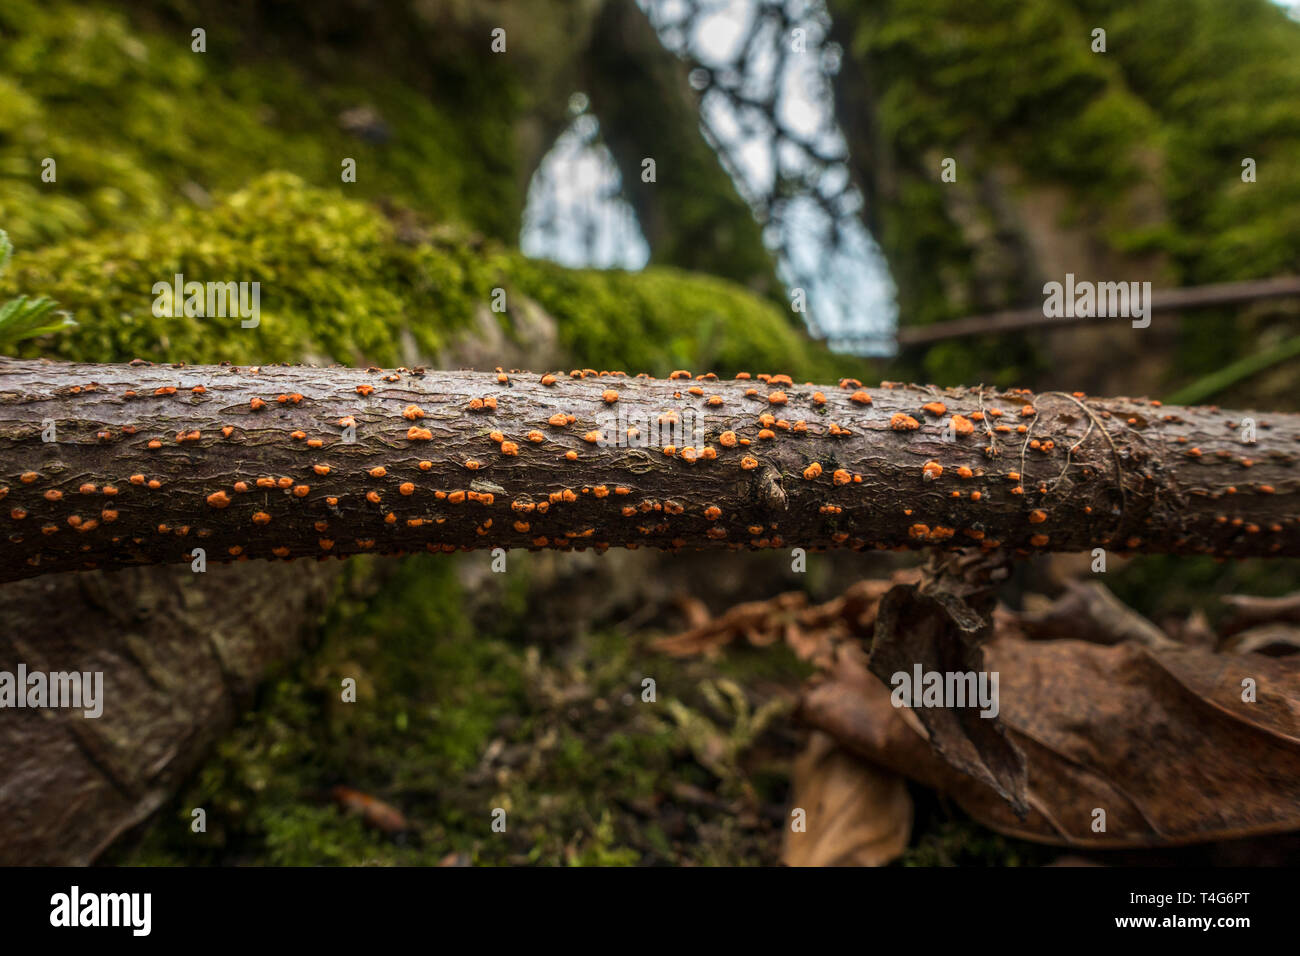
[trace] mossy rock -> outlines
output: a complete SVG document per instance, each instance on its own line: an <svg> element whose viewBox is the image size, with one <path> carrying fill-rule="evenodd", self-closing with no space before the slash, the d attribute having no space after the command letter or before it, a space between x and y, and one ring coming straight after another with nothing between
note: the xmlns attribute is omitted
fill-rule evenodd
<svg viewBox="0 0 1300 956"><path fill-rule="evenodd" d="M637 273L573 270L535 260L452 227L421 229L393 220L368 203L309 186L289 173L270 173L205 210L183 209L167 222L127 233L110 232L16 255L0 290L0 298L21 292L47 294L73 313L79 325L68 333L26 343L21 354L99 361L141 358L157 361L265 363L313 358L353 365L402 363L408 336L423 355L434 356L473 330L472 321L499 288L539 303L555 320L560 344L578 365L660 373L699 362L719 372L785 370L800 376L825 378L860 364L834 356L802 334L778 307L726 281L664 268ZM239 318L155 317L154 283L171 283L177 273L189 281L260 282L261 314L257 327L243 329Z"/></svg>

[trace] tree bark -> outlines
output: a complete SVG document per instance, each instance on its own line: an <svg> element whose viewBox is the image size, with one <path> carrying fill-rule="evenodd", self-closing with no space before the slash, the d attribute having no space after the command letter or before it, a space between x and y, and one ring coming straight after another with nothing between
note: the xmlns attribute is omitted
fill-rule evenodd
<svg viewBox="0 0 1300 956"><path fill-rule="evenodd" d="M0 581L55 571L195 561L197 547L208 561L342 557L350 554L490 548L856 548L976 547L1020 551L1110 550L1239 556L1300 554L1300 484L1296 477L1300 417L1165 406L1146 400L882 383L881 387L792 385L786 380L653 379L612 374L492 373L298 367L95 365L0 359L0 518L6 533Z"/></svg>
<svg viewBox="0 0 1300 956"><path fill-rule="evenodd" d="M253 701L255 689L268 672L299 655L315 635L310 623L330 597L338 568L326 565L305 576L298 567L268 566L257 576L242 575L238 567L214 567L209 574L192 574L184 567L131 568L118 573L62 574L7 584L0 591L0 669L13 675L21 662L32 672L101 672L101 718L87 720L76 708L5 709L0 730L0 865L88 865L116 838L162 806L210 748ZM189 827L189 818L174 824Z"/></svg>

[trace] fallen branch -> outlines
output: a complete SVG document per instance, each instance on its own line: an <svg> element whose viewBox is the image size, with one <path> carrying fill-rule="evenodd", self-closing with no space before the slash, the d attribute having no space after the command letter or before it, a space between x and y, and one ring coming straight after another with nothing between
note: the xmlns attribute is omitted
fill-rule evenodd
<svg viewBox="0 0 1300 956"><path fill-rule="evenodd" d="M1233 556L1300 554L1300 485L1296 473L1300 417L1167 407L1155 401L971 388L946 390L885 382L881 387L792 385L784 376L728 381L679 374L669 381L590 373L554 375L296 367L88 365L2 359L0 365L0 518L5 534L0 581L60 570L196 561L277 558L488 548L856 548L972 547L1032 551L1105 549Z"/></svg>

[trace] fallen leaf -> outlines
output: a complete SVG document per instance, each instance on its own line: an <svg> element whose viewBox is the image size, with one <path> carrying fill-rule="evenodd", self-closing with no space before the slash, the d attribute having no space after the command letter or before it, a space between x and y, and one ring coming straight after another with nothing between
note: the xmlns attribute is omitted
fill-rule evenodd
<svg viewBox="0 0 1300 956"><path fill-rule="evenodd" d="M897 585L880 602L868 666L884 685L894 687L893 675L901 675L911 686L911 708L927 731L932 745L952 766L995 789L1022 815L1028 812L1025 760L1013 740L1009 739L996 711L990 717L974 706L920 706L921 689L912 677L917 671L941 675L990 672L987 678L995 695L999 691L980 646L992 630L992 623L958 596L943 590L924 591L916 585Z"/></svg>
<svg viewBox="0 0 1300 956"><path fill-rule="evenodd" d="M894 583L915 581L919 573L910 569L896 573L890 581L864 580L853 585L841 595L821 605L809 606L805 592L787 592L769 600L736 605L720 616L692 627L686 631L657 639L652 645L654 651L680 657L716 653L740 638L753 646L764 647L783 639L801 660L809 660L822 665L829 663L834 644L840 639L870 634L880 600Z"/></svg>
<svg viewBox="0 0 1300 956"><path fill-rule="evenodd" d="M908 844L913 820L913 804L903 776L869 764L842 749L829 734L814 731L805 750L794 762L792 807L805 811L805 832L794 832L788 819L782 850L782 861L790 866L812 867L833 866L884 866L898 857Z"/></svg>
<svg viewBox="0 0 1300 956"><path fill-rule="evenodd" d="M1154 649L1131 644L1107 646L1078 641L995 639L984 645L986 667L1000 672L1000 719L1026 759L1028 815L1021 821L992 787L954 769L932 750L913 720L915 713L892 707L889 690L853 654L840 654L828 680L806 692L798 711L802 719L868 760L950 794L974 818L999 832L1026 839L1081 848L1130 847L1187 844L1300 829L1300 656L1227 655L1196 648ZM1254 682L1255 702L1243 700L1243 680ZM1097 809L1105 812L1105 830L1098 830Z"/></svg>
<svg viewBox="0 0 1300 956"><path fill-rule="evenodd" d="M345 811L360 815L365 823L387 833L398 833L408 829L408 823L403 814L393 806L363 792L352 788L339 785L332 789L331 796Z"/></svg>

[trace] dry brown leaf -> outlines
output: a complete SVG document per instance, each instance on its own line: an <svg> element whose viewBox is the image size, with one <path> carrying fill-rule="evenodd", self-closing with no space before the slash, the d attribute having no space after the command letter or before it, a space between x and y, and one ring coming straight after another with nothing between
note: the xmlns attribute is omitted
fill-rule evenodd
<svg viewBox="0 0 1300 956"><path fill-rule="evenodd" d="M705 626L712 619L707 605L701 600L691 595L683 593L676 596L674 602L686 619L688 627L692 629Z"/></svg>
<svg viewBox="0 0 1300 956"><path fill-rule="evenodd" d="M794 832L787 821L782 858L788 866L883 866L900 856L910 839L913 816L912 801L903 776L865 762L841 748L827 733L813 732L806 748L794 763L792 806L805 811L806 831Z"/></svg>
<svg viewBox="0 0 1300 956"><path fill-rule="evenodd" d="M988 669L979 645L992 633L991 619L983 617L962 598L940 587L926 592L915 585L897 585L880 602L869 662L870 671L886 686L893 687L892 676L900 673L913 685L912 693L920 697L921 689L913 674L979 673ZM994 788L1022 816L1028 812L1025 759L1013 740L1009 739L995 709L993 716L984 716L978 707L914 706L913 711L925 728L933 747L954 767Z"/></svg>
<svg viewBox="0 0 1300 956"><path fill-rule="evenodd" d="M692 656L704 653L712 653L741 636L769 644L777 635L767 636L770 632L777 631L782 621L793 611L806 606L807 596L802 592L789 592L767 601L742 603L732 607L721 616L685 632L657 639L652 645L655 651L675 656Z"/></svg>
<svg viewBox="0 0 1300 956"><path fill-rule="evenodd" d="M951 794L974 818L1000 832L1045 843L1083 847L1130 847L1185 844L1300 829L1300 656L1226 655L1195 648L1154 649L1130 644L1109 647L1078 641L1028 641L998 638L984 646L987 667L1000 673L1001 719L1027 760L1029 816L1020 821L992 788L946 765L908 719L916 715L892 707L889 690L849 654L840 654L829 680L804 694L800 716L865 758ZM1243 680L1253 681L1257 702L1243 702ZM1105 810L1105 832L1093 831L1096 809Z"/></svg>
<svg viewBox="0 0 1300 956"><path fill-rule="evenodd" d="M675 656L688 656L716 653L723 647L741 638L754 646L765 647L783 638L801 659L822 663L829 661L834 643L845 637L868 635L873 627L879 601L895 582L916 580L918 573L910 569L895 574L890 581L868 579L856 583L839 596L821 605L809 606L805 592L788 592L766 601L738 604L715 619L693 626L689 630L657 639L651 646L655 651Z"/></svg>
<svg viewBox="0 0 1300 956"><path fill-rule="evenodd" d="M331 796L338 805L348 812L360 815L365 823L387 833L394 834L408 829L408 824L404 816L397 808L366 793L346 786L335 786L331 792Z"/></svg>

